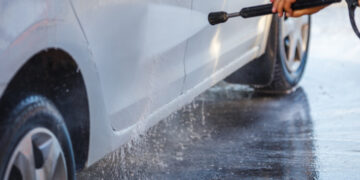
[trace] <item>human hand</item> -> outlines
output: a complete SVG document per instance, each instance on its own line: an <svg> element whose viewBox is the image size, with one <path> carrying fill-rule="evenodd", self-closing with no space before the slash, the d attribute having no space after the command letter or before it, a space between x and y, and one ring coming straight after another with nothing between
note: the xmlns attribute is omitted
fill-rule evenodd
<svg viewBox="0 0 360 180"><path fill-rule="evenodd" d="M278 13L278 16L281 17L286 13L286 16L293 17L299 17L305 15L310 15L315 13L328 6L324 5L326 6L320 6L316 7L293 11L293 10L291 7L292 4L296 2L296 0L271 0L271 1L273 4L272 12L274 13ZM360 3L360 0L359 1Z"/></svg>

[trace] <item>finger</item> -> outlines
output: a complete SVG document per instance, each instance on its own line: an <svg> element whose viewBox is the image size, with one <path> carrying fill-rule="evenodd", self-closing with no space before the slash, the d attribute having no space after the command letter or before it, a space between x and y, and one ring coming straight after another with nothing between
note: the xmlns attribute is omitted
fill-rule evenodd
<svg viewBox="0 0 360 180"><path fill-rule="evenodd" d="M282 0L274 0L273 5L272 12L275 13L276 13L278 3L280 3L278 2Z"/></svg>
<svg viewBox="0 0 360 180"><path fill-rule="evenodd" d="M315 13L328 6L320 6L318 7L310 8L301 10L297 10L293 12L292 17L299 17L305 15L310 15Z"/></svg>
<svg viewBox="0 0 360 180"><path fill-rule="evenodd" d="M281 0L278 5L277 8L278 16L281 17L283 16L283 10L284 6L283 8L284 4L284 0Z"/></svg>
<svg viewBox="0 0 360 180"><path fill-rule="evenodd" d="M291 7L291 5L297 0L286 0L284 4L284 8L287 14L287 16L292 16L293 11Z"/></svg>

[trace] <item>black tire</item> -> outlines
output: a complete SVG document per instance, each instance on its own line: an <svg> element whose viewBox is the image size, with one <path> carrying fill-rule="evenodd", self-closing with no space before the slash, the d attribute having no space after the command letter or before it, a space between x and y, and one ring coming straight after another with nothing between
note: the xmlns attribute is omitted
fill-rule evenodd
<svg viewBox="0 0 360 180"><path fill-rule="evenodd" d="M284 40L282 37L282 22L284 21L276 16L274 16L272 24L272 29L271 32L273 33L268 36L276 36L276 47L272 46L267 46L267 48L273 48L266 51L267 52L276 52L276 56L274 69L272 77L272 81L268 85L254 88L258 91L273 93L286 93L291 92L295 89L302 77L304 73L308 55L310 35L311 19L308 15L309 20L308 33L306 45L306 49L303 54L299 67L293 72L288 69L286 62L286 56L285 51ZM272 57L270 56L265 56L266 57ZM267 43L272 43L271 41Z"/></svg>
<svg viewBox="0 0 360 180"><path fill-rule="evenodd" d="M20 102L5 119L1 120L0 129L0 145L1 149L0 156L0 179L5 179L6 170L12 154L20 140L30 131L35 128L43 128L52 132L56 137L60 145L66 161L67 176L69 180L75 179L75 165L73 152L70 137L62 117L60 113L52 103L44 97L35 95L37 96L29 96Z"/></svg>

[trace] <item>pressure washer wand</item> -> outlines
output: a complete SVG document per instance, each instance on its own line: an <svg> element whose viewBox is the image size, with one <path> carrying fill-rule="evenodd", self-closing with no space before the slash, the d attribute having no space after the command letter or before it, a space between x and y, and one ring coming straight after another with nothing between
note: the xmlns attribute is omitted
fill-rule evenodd
<svg viewBox="0 0 360 180"><path fill-rule="evenodd" d="M229 18L239 17L240 16L244 18L247 18L259 16L271 14L275 14L272 11L272 4L268 4L264 5L256 6L244 8L239 12L232 13L228 13L223 11L217 12L211 12L208 16L209 24L214 25L226 22ZM293 10L298 10L315 7L320 6L329 5L329 4L341 2L341 0L298 0L291 6Z"/></svg>

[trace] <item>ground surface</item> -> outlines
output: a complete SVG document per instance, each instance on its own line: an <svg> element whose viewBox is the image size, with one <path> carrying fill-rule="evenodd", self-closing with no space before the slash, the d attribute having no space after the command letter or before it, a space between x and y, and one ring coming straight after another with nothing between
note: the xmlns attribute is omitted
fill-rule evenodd
<svg viewBox="0 0 360 180"><path fill-rule="evenodd" d="M160 123L148 131L145 136L140 137L78 175L78 179L237 179L241 178L308 179L360 179L360 43L351 30L345 9L338 6L327 10L313 17L313 24L310 55L306 72L299 88L293 93L288 95L271 97L256 94L249 88L242 86L220 83L198 97L194 102Z"/></svg>

